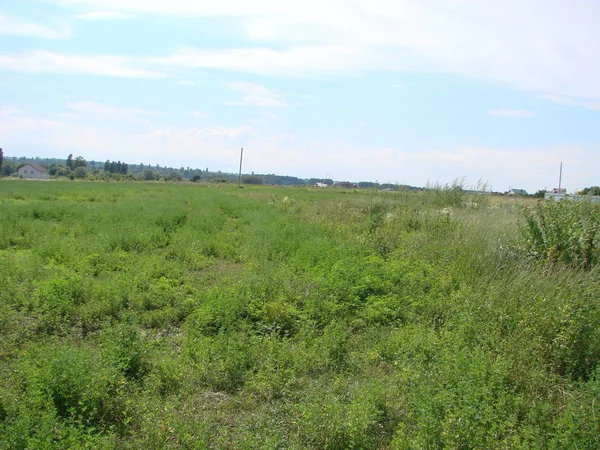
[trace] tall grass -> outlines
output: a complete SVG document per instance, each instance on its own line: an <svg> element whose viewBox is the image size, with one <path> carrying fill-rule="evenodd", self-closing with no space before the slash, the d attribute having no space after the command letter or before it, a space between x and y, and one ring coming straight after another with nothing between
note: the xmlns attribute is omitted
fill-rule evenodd
<svg viewBox="0 0 600 450"><path fill-rule="evenodd" d="M550 266L532 261L519 232L521 209L448 185L421 192L374 192L250 187L242 190L188 185L0 182L0 448L143 448L597 448L599 443L600 283L598 268L557 260Z"/></svg>

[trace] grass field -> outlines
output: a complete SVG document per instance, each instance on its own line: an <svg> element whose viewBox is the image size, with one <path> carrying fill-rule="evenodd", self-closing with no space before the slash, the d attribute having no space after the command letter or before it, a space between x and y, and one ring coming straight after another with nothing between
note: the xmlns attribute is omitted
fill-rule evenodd
<svg viewBox="0 0 600 450"><path fill-rule="evenodd" d="M600 278L594 247L582 257L559 257L560 243L546 252L543 240L527 243L526 234L537 226L523 211L523 204L467 194L451 187L417 192L382 192L134 183L0 181L0 449L81 448L276 448L355 449L380 448L418 449L457 448L600 448Z"/></svg>

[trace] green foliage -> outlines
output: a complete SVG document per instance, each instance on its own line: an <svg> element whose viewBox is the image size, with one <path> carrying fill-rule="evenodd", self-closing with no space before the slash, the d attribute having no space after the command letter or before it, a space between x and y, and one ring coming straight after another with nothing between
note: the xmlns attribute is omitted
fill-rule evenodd
<svg viewBox="0 0 600 450"><path fill-rule="evenodd" d="M150 169L146 169L143 173L143 179L147 181L152 181L157 180L159 179L159 175L158 172L156 172Z"/></svg>
<svg viewBox="0 0 600 450"><path fill-rule="evenodd" d="M77 156L73 162L73 167L74 169L81 168L86 168L87 166L87 161L81 156Z"/></svg>
<svg viewBox="0 0 600 450"><path fill-rule="evenodd" d="M588 195L599 196L600 194L600 187L598 186L590 186L592 187L587 187L585 188L581 191L580 192L581 195Z"/></svg>
<svg viewBox="0 0 600 450"><path fill-rule="evenodd" d="M88 172L85 166L78 166L74 169L73 173L73 177L75 178L82 179L87 177Z"/></svg>
<svg viewBox="0 0 600 450"><path fill-rule="evenodd" d="M263 184L263 180L262 177L254 175L247 175L242 177L242 182L243 184L254 185L259 185Z"/></svg>
<svg viewBox="0 0 600 450"><path fill-rule="evenodd" d="M182 179L182 178L179 172L173 171L172 171L166 176L166 180L169 181L181 181Z"/></svg>
<svg viewBox="0 0 600 450"><path fill-rule="evenodd" d="M557 202L549 200L525 211L526 225L523 230L525 249L534 257L552 264L560 262L575 267L589 269L598 263L598 248L600 244L600 207L585 201L572 201L564 200Z"/></svg>
<svg viewBox="0 0 600 450"><path fill-rule="evenodd" d="M551 267L524 258L518 226L522 211L504 199L467 192L458 184L418 191L378 192L256 186L240 190L233 185L160 183L43 183L3 180L0 193L0 448L597 448L599 443L600 283L596 266L583 264L584 246L562 246L572 260L554 258ZM583 236L598 217L592 204L541 204L527 214L540 231L543 244L569 240L573 230Z"/></svg>

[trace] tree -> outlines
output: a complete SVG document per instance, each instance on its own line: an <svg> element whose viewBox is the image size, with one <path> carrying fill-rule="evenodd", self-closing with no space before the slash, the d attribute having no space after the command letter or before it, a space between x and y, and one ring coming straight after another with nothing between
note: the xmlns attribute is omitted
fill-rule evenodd
<svg viewBox="0 0 600 450"><path fill-rule="evenodd" d="M587 187L580 191L579 194L584 195L588 195L599 196L600 194L600 187L598 186L590 186L592 187Z"/></svg>
<svg viewBox="0 0 600 450"><path fill-rule="evenodd" d="M262 178L258 176L251 175L249 176L243 176L242 179L242 183L244 184L259 185L263 184L263 180Z"/></svg>
<svg viewBox="0 0 600 450"><path fill-rule="evenodd" d="M3 151L1 147L0 150L0 174L1 172L1 171L3 163Z"/></svg>
<svg viewBox="0 0 600 450"><path fill-rule="evenodd" d="M173 180L181 181L182 179L181 174L175 171L170 171L166 178L169 181L175 181Z"/></svg>
<svg viewBox="0 0 600 450"><path fill-rule="evenodd" d="M74 167L73 160L73 156L74 155L70 154L69 155L66 162L66 166L70 169L72 170Z"/></svg>
<svg viewBox="0 0 600 450"><path fill-rule="evenodd" d="M87 168L83 166L79 166L78 168L77 166L73 172L73 176L76 178L84 179L87 175Z"/></svg>
<svg viewBox="0 0 600 450"><path fill-rule="evenodd" d="M539 190L534 194L533 195L534 198L544 198L547 191L544 189L540 190Z"/></svg>
<svg viewBox="0 0 600 450"><path fill-rule="evenodd" d="M160 175L156 172L150 169L146 169L143 173L143 176L144 180L149 181L157 180L159 176Z"/></svg>
<svg viewBox="0 0 600 450"><path fill-rule="evenodd" d="M72 161L73 167L71 168L86 167L87 167L87 161L81 156L77 156L73 162Z"/></svg>

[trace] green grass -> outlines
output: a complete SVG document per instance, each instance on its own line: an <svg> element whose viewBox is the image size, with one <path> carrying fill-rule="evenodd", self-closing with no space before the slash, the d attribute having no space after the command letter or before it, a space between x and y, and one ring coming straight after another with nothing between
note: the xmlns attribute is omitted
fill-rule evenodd
<svg viewBox="0 0 600 450"><path fill-rule="evenodd" d="M38 182L0 180L0 448L290 448L341 449L392 448L600 448L600 273L594 259L552 258L540 245L561 243L561 229L581 230L576 208L563 213L564 228L544 228L544 239L535 241L527 234L542 216L526 215L520 205L499 202L488 196L469 196L453 185L419 192L388 192L128 183Z"/></svg>

